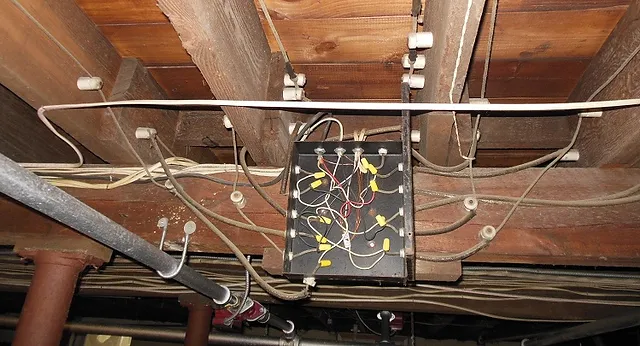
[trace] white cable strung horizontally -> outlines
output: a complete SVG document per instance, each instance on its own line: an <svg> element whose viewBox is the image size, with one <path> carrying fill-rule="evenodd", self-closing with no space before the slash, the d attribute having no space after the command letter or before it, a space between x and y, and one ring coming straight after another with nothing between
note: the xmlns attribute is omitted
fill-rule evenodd
<svg viewBox="0 0 640 346"><path fill-rule="evenodd" d="M133 100L51 105L43 106L38 109L39 114L49 111L58 110L92 108L152 106L163 107L191 107L195 106L210 107L239 107L273 109L301 109L324 110L360 110L383 111L400 111L404 110L424 112L439 111L474 112L530 112L538 116L547 115L539 112L572 112L596 110L604 110L640 106L640 98L603 101L563 103L494 104L444 103L358 102L339 102L311 101L307 102L285 101L213 100L209 99L197 100ZM555 116L559 114L548 114Z"/></svg>

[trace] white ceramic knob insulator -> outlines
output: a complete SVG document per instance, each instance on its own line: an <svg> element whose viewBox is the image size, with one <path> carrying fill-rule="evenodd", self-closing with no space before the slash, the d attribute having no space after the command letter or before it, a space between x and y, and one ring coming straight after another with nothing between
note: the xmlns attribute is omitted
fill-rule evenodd
<svg viewBox="0 0 640 346"><path fill-rule="evenodd" d="M223 123L226 129L231 129L233 126L230 120L226 114L223 117Z"/></svg>
<svg viewBox="0 0 640 346"><path fill-rule="evenodd" d="M230 194L230 198L233 203L239 208L241 209L245 207L246 205L246 200L243 194L239 191L235 191Z"/></svg>
<svg viewBox="0 0 640 346"><path fill-rule="evenodd" d="M418 130L412 130L410 134L410 138L412 143L419 143L420 141L420 131Z"/></svg>
<svg viewBox="0 0 640 346"><path fill-rule="evenodd" d="M304 96L304 89L300 88L290 87L285 87L282 94L284 102L285 101L291 101L302 100Z"/></svg>
<svg viewBox="0 0 640 346"><path fill-rule="evenodd" d="M580 157L580 153L578 149L571 149L562 157L560 161L567 162L574 162L578 161Z"/></svg>
<svg viewBox="0 0 640 346"><path fill-rule="evenodd" d="M426 59L425 55L421 54L418 54L414 63L414 69L424 69L426 65ZM402 58L402 63L403 67L407 69L411 67L410 65L409 54L404 54Z"/></svg>
<svg viewBox="0 0 640 346"><path fill-rule="evenodd" d="M295 76L297 76L297 84L299 87L303 87L306 83L306 75L302 73L299 73ZM284 74L284 86L287 87L294 87L295 85L294 81L292 80L288 74Z"/></svg>
<svg viewBox="0 0 640 346"><path fill-rule="evenodd" d="M149 139L156 135L157 133L156 129L152 128L144 127L138 127L135 131L135 137L138 139Z"/></svg>
<svg viewBox="0 0 640 346"><path fill-rule="evenodd" d="M94 91L102 89L103 83L102 79L99 77L79 77L77 81L77 86L79 90L90 91Z"/></svg>
<svg viewBox="0 0 640 346"><path fill-rule="evenodd" d="M411 89L420 89L424 88L425 82L425 76L423 75L415 74L411 74L411 75L407 73L402 75L402 82L404 83L408 83Z"/></svg>
<svg viewBox="0 0 640 346"><path fill-rule="evenodd" d="M434 41L433 34L430 32L416 32L412 33L409 33L408 38L408 49L419 49L432 48Z"/></svg>

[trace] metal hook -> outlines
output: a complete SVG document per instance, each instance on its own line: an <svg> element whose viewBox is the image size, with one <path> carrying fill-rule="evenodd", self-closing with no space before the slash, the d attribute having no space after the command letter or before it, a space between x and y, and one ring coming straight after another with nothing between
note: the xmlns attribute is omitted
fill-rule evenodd
<svg viewBox="0 0 640 346"><path fill-rule="evenodd" d="M184 264L188 250L188 246L191 234L193 234L196 230L196 224L192 221L188 221L184 226L183 230L185 234L184 243L183 249L179 265L171 272L167 274L163 273L159 271L156 271L159 276L165 279L171 279L175 277L181 270ZM161 218L158 222L158 227L163 229L163 233L161 239L159 247L162 250L164 246L165 239L167 234L168 220L167 218Z"/></svg>

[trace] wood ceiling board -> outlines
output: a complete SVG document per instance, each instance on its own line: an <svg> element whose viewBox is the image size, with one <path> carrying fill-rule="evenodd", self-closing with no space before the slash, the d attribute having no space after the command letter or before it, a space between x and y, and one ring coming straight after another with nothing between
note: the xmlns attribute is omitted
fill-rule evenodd
<svg viewBox="0 0 640 346"><path fill-rule="evenodd" d="M492 59L514 59L569 58L579 58L592 57L600 48L618 21L624 13L624 8L602 10L529 12L507 12L498 14L492 52ZM475 51L475 57L485 57L489 26L484 24L481 28Z"/></svg>
<svg viewBox="0 0 640 346"><path fill-rule="evenodd" d="M171 24L164 24L111 25L100 26L101 30L118 51L122 57L135 57L141 60L146 65L162 65L193 64L192 59L184 49L178 35Z"/></svg>
<svg viewBox="0 0 640 346"><path fill-rule="evenodd" d="M408 33L411 28L411 16L396 16L394 17L378 17L333 19L283 20L274 22L286 50L293 63L341 63L364 62L400 62L402 56L407 50L406 42ZM266 23L262 23L272 51L278 51L277 45Z"/></svg>
<svg viewBox="0 0 640 346"><path fill-rule="evenodd" d="M266 0L272 20L316 19L323 18L347 18L410 15L412 0L373 0L367 1L319 0L301 0L297 1L279 0ZM117 24L170 23L156 4L156 0L75 0L80 6L97 25ZM254 1L255 5L262 21L264 18L259 3Z"/></svg>
<svg viewBox="0 0 640 346"><path fill-rule="evenodd" d="M537 11L550 11L573 10L577 11L595 9L605 9L613 7L627 7L631 0L573 0L569 1L565 0L501 0L499 3L499 12L514 12Z"/></svg>
<svg viewBox="0 0 640 346"><path fill-rule="evenodd" d="M368 1L364 0L353 1L335 0L299 0L295 1L285 0L265 0L266 4L272 19L277 20L311 19L326 18L344 18L410 15L412 0L372 0ZM264 18L259 2L255 1L260 17Z"/></svg>
<svg viewBox="0 0 640 346"><path fill-rule="evenodd" d="M566 97L572 90L578 79L535 79L514 78L510 79L489 79L487 83L486 97L490 98L495 97ZM467 81L469 88L469 93L470 97L480 97L480 92L482 81L481 79L472 79Z"/></svg>
<svg viewBox="0 0 640 346"><path fill-rule="evenodd" d="M400 79L405 70L399 63L367 63L365 64L294 64L294 68L298 72L306 74L307 82L305 89L308 97L312 99L400 99Z"/></svg>
<svg viewBox="0 0 640 346"><path fill-rule="evenodd" d="M84 11L97 25L114 24L130 24L134 23L138 24L147 23L169 23L167 18L156 4L156 0L75 0Z"/></svg>
<svg viewBox="0 0 640 346"><path fill-rule="evenodd" d="M148 69L157 81L166 91L169 98L174 99L212 99L213 95L207 83L197 67L193 66L150 66Z"/></svg>
<svg viewBox="0 0 640 346"><path fill-rule="evenodd" d="M488 79L504 79L515 78L538 79L576 79L580 77L588 65L591 60L590 58L578 58L574 59L532 59L508 60L490 59ZM470 66L469 79L482 79L484 64L484 56L479 60L477 55Z"/></svg>

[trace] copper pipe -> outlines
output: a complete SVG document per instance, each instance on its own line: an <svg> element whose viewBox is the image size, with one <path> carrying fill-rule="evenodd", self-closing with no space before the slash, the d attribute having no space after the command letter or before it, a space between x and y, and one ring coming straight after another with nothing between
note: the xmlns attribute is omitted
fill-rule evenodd
<svg viewBox="0 0 640 346"><path fill-rule="evenodd" d="M14 346L30 346L34 345L49 346L59 345L79 274L85 267L87 263L87 256L82 254L56 252L50 251L37 251L33 257L35 264L35 271L22 309L13 343Z"/></svg>
<svg viewBox="0 0 640 346"><path fill-rule="evenodd" d="M212 322L213 309L208 305L203 305L197 306L193 305L188 307L189 311L188 321L185 340L184 341L184 346L204 346L208 345L208 340Z"/></svg>

